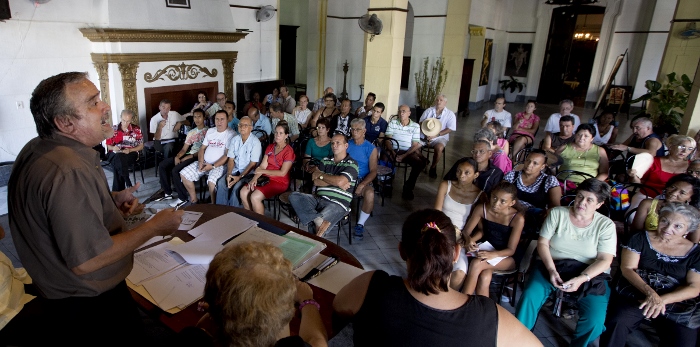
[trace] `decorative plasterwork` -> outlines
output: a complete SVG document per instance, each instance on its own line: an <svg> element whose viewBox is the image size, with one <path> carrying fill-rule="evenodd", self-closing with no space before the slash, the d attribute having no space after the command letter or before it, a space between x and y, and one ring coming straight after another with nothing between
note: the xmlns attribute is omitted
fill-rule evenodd
<svg viewBox="0 0 700 347"><path fill-rule="evenodd" d="M111 63L122 63L145 62L168 61L199 60L226 59L233 58L235 61L238 52L234 51L217 51L213 52L181 52L159 53L124 53L120 54L100 53L91 53L92 62Z"/></svg>
<svg viewBox="0 0 700 347"><path fill-rule="evenodd" d="M234 67L237 60L237 54L232 57L233 58L228 58L222 59L222 63L224 72L224 90L225 94L233 100L234 99L233 90L233 85Z"/></svg>
<svg viewBox="0 0 700 347"><path fill-rule="evenodd" d="M100 84L100 88L102 100L106 103L110 105L109 81L108 68L108 63L102 63L94 62L93 65L97 71Z"/></svg>
<svg viewBox="0 0 700 347"><path fill-rule="evenodd" d="M472 36L485 36L486 28L484 27L469 26L469 34Z"/></svg>
<svg viewBox="0 0 700 347"><path fill-rule="evenodd" d="M160 80L164 80L162 76L168 77L171 81L194 79L198 77L200 73L210 77L215 77L218 75L218 71L214 69L210 72L208 68L195 64L185 64L184 62L178 65L169 65L162 69L157 70L155 74L148 72L144 74L144 81L151 83Z"/></svg>
<svg viewBox="0 0 700 347"><path fill-rule="evenodd" d="M248 33L234 32L185 31L177 30L156 30L134 29L108 28L83 28L79 29L84 36L92 42L214 42L233 43L237 42L245 37Z"/></svg>
<svg viewBox="0 0 700 347"><path fill-rule="evenodd" d="M136 114L138 114L138 107L136 85L136 75L139 63L119 63L118 66L122 77L122 81L124 102L125 108L132 111Z"/></svg>

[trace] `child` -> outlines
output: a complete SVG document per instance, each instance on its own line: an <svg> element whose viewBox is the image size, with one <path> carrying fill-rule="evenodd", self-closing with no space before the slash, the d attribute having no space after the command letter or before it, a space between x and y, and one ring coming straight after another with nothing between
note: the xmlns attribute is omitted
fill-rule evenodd
<svg viewBox="0 0 700 347"><path fill-rule="evenodd" d="M523 148L527 145L534 143L534 137L539 127L540 119L534 112L536 109L536 105L535 101L531 100L525 104L525 111L515 115L515 122L512 135L509 137L508 142L513 144L513 150L512 152L514 156Z"/></svg>

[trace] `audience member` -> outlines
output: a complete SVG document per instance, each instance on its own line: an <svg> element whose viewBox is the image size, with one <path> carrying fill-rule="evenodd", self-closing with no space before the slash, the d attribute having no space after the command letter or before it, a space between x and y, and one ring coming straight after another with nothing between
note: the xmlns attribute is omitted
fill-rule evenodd
<svg viewBox="0 0 700 347"><path fill-rule="evenodd" d="M210 118L214 116L217 111L221 110L225 110L225 106L228 100L226 94L223 92L218 92L216 96L216 100L217 102L211 106L208 110L206 110L207 114ZM210 127L215 127L215 126L212 121L212 126Z"/></svg>
<svg viewBox="0 0 700 347"><path fill-rule="evenodd" d="M399 253L406 262L408 275L406 279L396 276L391 276L380 270L366 272L351 281L335 297L333 307L339 315L353 317L354 345L362 346L541 346L535 335L520 324L511 314L487 297L462 294L450 288L449 283L453 262L458 258L460 249L451 220L438 210L420 210L409 215L403 225ZM464 338L470 332L478 333L479 338Z"/></svg>
<svg viewBox="0 0 700 347"><path fill-rule="evenodd" d="M646 152L653 156L661 157L665 155L666 150L663 145L662 140L658 135L653 132L652 127L652 123L649 118L641 117L632 122L633 135L621 144L609 145L609 148L620 151L626 151L631 155Z"/></svg>
<svg viewBox="0 0 700 347"><path fill-rule="evenodd" d="M358 221L355 227L354 238L362 241L364 233L364 226L373 211L374 203L374 188L372 184L377 175L378 155L377 148L370 142L365 139L366 128L364 119L357 118L352 120L350 125L352 135L348 145L348 155L354 159L358 166L358 173L357 184L354 191L355 196L363 198L362 208L358 211Z"/></svg>
<svg viewBox="0 0 700 347"><path fill-rule="evenodd" d="M686 173L696 178L700 178L700 159L695 159L690 162L687 170Z"/></svg>
<svg viewBox="0 0 700 347"><path fill-rule="evenodd" d="M154 146L156 150L163 153L164 158L170 158L173 154L178 136L178 133L182 125L188 125L186 119L176 111L171 111L171 102L167 99L162 99L159 105L160 112L152 117L149 124L149 130L154 136Z"/></svg>
<svg viewBox="0 0 700 347"><path fill-rule="evenodd" d="M207 132L200 148L198 156L198 161L192 163L181 170L180 175L185 191L178 190L178 199L170 205L174 207L179 207L198 203L194 182L198 181L203 175L208 175L207 182L209 190L211 202L215 204L216 198L216 187L218 179L223 176L225 169L224 165L227 160L227 145L231 139L235 134L233 130L227 127L226 119L228 114L224 111L220 110L215 115L216 128L208 131ZM176 188L181 187L176 184ZM185 200L186 196L190 200Z"/></svg>
<svg viewBox="0 0 700 347"><path fill-rule="evenodd" d="M630 208L636 208L643 199L656 197L663 189L666 183L674 176L686 172L689 166L688 157L695 151L696 145L695 140L691 137L679 135L672 135L666 140L669 150L669 154L662 157L654 157L652 165L644 174L640 179L635 169L628 169L629 182L640 183L644 186L630 199Z"/></svg>
<svg viewBox="0 0 700 347"><path fill-rule="evenodd" d="M208 97L204 91L199 91L197 95L197 101L194 105L189 113L182 115L185 117L189 117L193 116L194 111L198 109L205 111L206 119L211 116L219 109L219 105L212 102L208 99ZM211 108L213 111L213 113L206 112Z"/></svg>
<svg viewBox="0 0 700 347"><path fill-rule="evenodd" d="M614 144L616 140L618 132L618 128L615 126L614 118L614 114L611 112L605 112L594 120L593 125L596 130L596 135L593 141L593 143L599 146L610 144Z"/></svg>
<svg viewBox="0 0 700 347"><path fill-rule="evenodd" d="M338 115L332 117L330 125L330 133L334 134L341 133L347 137L351 137L350 130L350 124L356 117L350 112L351 108L351 101L348 99L343 99L341 103L340 112Z"/></svg>
<svg viewBox="0 0 700 347"><path fill-rule="evenodd" d="M503 176L503 171L494 165L490 159L492 155L492 146L489 141L481 140L475 140L471 153L474 159L477 163L477 169L479 173L478 177L476 179L476 183L479 188L488 194L496 184L502 180Z"/></svg>
<svg viewBox="0 0 700 347"><path fill-rule="evenodd" d="M283 99L282 105L284 113L293 114L296 106L296 102L295 100L289 93L288 87L284 86L283 85L280 89L281 98Z"/></svg>
<svg viewBox="0 0 700 347"><path fill-rule="evenodd" d="M204 293L204 300L207 311L196 327L185 328L178 336L177 346L327 346L326 330L319 312L319 305L313 298L313 292L308 284L295 280L291 265L278 247L258 242L250 242L226 247L216 255L208 268ZM299 304L299 310L301 317L299 335L280 338L282 332L286 330L295 313L295 304Z"/></svg>
<svg viewBox="0 0 700 347"><path fill-rule="evenodd" d="M506 133L510 128L512 124L512 116L510 112L504 110L505 104L505 98L499 96L495 101L494 105L494 109L488 110L484 113L481 123L481 127L484 128L488 122L495 121L500 122L505 129Z"/></svg>
<svg viewBox="0 0 700 347"><path fill-rule="evenodd" d="M326 97L329 94L333 94L335 97L334 91L332 87L327 87L324 91L322 95L315 103L312 111L315 112L327 105L326 102L327 102ZM340 106L338 102L337 98L336 98L333 105L331 106L335 107Z"/></svg>
<svg viewBox="0 0 700 347"><path fill-rule="evenodd" d="M36 297L28 293L32 291L27 286L28 292L25 292L25 285L32 285L32 280L25 269L21 267L17 268L14 267L11 259L0 250L0 288L3 288L2 298L0 301L0 340L4 345L11 346L25 345L30 346L39 344L42 341L34 333L38 324L43 324L36 318L36 312L41 309L37 303L39 300L32 301ZM0 241L5 237L5 232L2 226L0 226Z"/></svg>
<svg viewBox="0 0 700 347"><path fill-rule="evenodd" d="M422 123L426 120L432 118L439 120L442 127L437 135L433 136L428 136L423 133L421 137L426 141L426 145L434 149L434 153L429 171L429 178L437 178L436 167L443 154L446 145L449 140L449 133L455 131L456 131L456 117L453 111L446 108L447 100L446 96L443 94L436 96L435 105L427 109L420 118L419 123Z"/></svg>
<svg viewBox="0 0 700 347"><path fill-rule="evenodd" d="M281 96L279 90L279 88L275 87L272 92L271 94L266 95L266 96L263 101L264 105L268 106L274 103L278 103L283 104L284 100Z"/></svg>
<svg viewBox="0 0 700 347"><path fill-rule="evenodd" d="M550 115L545 126L545 132L547 136L555 132L558 128L560 118L564 116L571 116L573 119L573 131L576 131L581 123L580 122L580 118L576 115L572 113L574 108L574 104L572 100L564 99L559 104L560 108L560 112Z"/></svg>
<svg viewBox="0 0 700 347"><path fill-rule="evenodd" d="M493 121L486 124L486 128L494 134L495 140L491 143L494 147L494 152L492 156L492 159L495 165L502 169L505 174L512 170L512 162L509 157L510 149L509 142L504 137L504 133L503 128L498 121Z"/></svg>
<svg viewBox="0 0 700 347"><path fill-rule="evenodd" d="M144 145L142 132L139 126L135 124L133 111L127 110L123 110L121 114L121 122L113 126L114 135L106 140L107 150L106 160L110 162L114 174L112 188L113 191L120 191L133 185L129 177L129 166L134 165L139 156L139 152L143 149Z"/></svg>
<svg viewBox="0 0 700 347"><path fill-rule="evenodd" d="M371 116L373 111L375 102L376 100L376 95L371 92L367 94L364 105L359 107L358 108L355 113L356 117L361 118L365 118Z"/></svg>
<svg viewBox="0 0 700 347"><path fill-rule="evenodd" d="M573 117L569 116L562 116L559 121L559 127L560 131L557 133L546 134L544 139L542 145L541 149L549 153L556 153L557 149L563 146L572 143L575 139L574 134L574 121Z"/></svg>
<svg viewBox="0 0 700 347"><path fill-rule="evenodd" d="M493 270L514 270L517 262L513 259L524 225L524 218L517 208L517 188L511 183L502 181L494 187L490 194L490 199L488 203L482 203L475 206L475 211L471 215L462 233L466 250L477 253L475 259L470 262L468 272L462 282L454 276L451 278L457 282L452 284L452 288L461 288L462 293L469 294L474 293L488 297ZM476 242L488 243L493 247L493 251L480 249ZM499 262L496 258L502 258Z"/></svg>
<svg viewBox="0 0 700 347"><path fill-rule="evenodd" d="M515 115L515 122L513 126L513 134L509 137L508 142L513 144L512 156L514 156L523 148L534 143L534 137L539 129L540 119L534 112L536 109L536 102L533 100L529 100L525 106L525 111Z"/></svg>
<svg viewBox="0 0 700 347"><path fill-rule="evenodd" d="M322 118L317 122L316 131L317 135L313 138L309 139L305 151L304 162L305 164L312 159L320 161L333 155L333 152L331 148L331 139L329 136L329 122L327 118Z"/></svg>
<svg viewBox="0 0 700 347"><path fill-rule="evenodd" d="M458 241L461 237L461 232L464 227L473 207L479 200L482 195L483 191L476 186L475 181L479 174L476 161L470 157L465 157L458 160L446 174L439 186L435 201L434 208L441 211L450 218L459 236Z"/></svg>
<svg viewBox="0 0 700 347"><path fill-rule="evenodd" d="M670 178L666 184L662 195L657 196L652 199L645 199L639 205L632 221L631 228L633 233L644 231L656 231L658 227L659 216L659 212L667 203L677 203L688 204L696 208L700 208L700 180L688 174L681 174ZM700 232L691 229L688 239L696 243L700 242ZM631 235L625 235L626 238Z"/></svg>
<svg viewBox="0 0 700 347"><path fill-rule="evenodd" d="M314 108L314 114L309 122L311 127L315 127L318 119L323 118L327 118L330 120L335 116L339 114L340 112L336 106L337 99L335 95L330 93L324 97L325 105L321 108Z"/></svg>
<svg viewBox="0 0 700 347"><path fill-rule="evenodd" d="M232 101L226 101L226 105L225 103L224 108L228 115L227 120L227 126L233 130L234 130L234 132L238 133L238 128L239 120L237 116L236 115L236 106L234 102Z"/></svg>
<svg viewBox="0 0 700 347"><path fill-rule="evenodd" d="M299 137L300 133L300 129L295 117L288 113L284 112L280 103L273 103L270 107L271 124L273 128L276 128L278 122L282 120L286 121L289 129L289 135L290 133L289 141L293 142Z"/></svg>
<svg viewBox="0 0 700 347"><path fill-rule="evenodd" d="M365 120L366 132L365 136L368 141L373 142L380 137L384 137L388 126L388 122L382 117L382 115L385 109L385 105L381 102L374 104L373 109L367 113L367 116L363 119Z"/></svg>
<svg viewBox="0 0 700 347"><path fill-rule="evenodd" d="M312 228L310 224L313 222L316 235L321 236L332 226L342 219L350 209L350 204L353 197L353 189L357 181L358 169L357 163L347 152L348 142L345 136L339 134L332 136L332 143L333 157L322 160L319 166L312 171L312 181L317 188L315 195L293 192L288 198L302 225ZM313 228L308 230L313 233Z"/></svg>
<svg viewBox="0 0 700 347"><path fill-rule="evenodd" d="M182 149L172 158L166 158L160 162L158 168L161 191L157 192L152 198L156 201L160 201L173 199L172 192L172 184L174 183L176 187L176 191L186 191L180 178L180 171L187 166L197 161L198 153L208 129L204 124L205 112L200 109L193 110L193 120L196 127L188 132ZM178 197L181 199L186 200L186 197Z"/></svg>
<svg viewBox="0 0 700 347"><path fill-rule="evenodd" d="M593 144L592 141L596 133L595 128L589 124L583 124L576 129L575 139L572 143L562 146L555 152L563 158L563 163L560 167L560 171L569 170L580 172L594 177L602 181L606 180L608 176L608 160L606 152L603 148ZM558 178L563 179L575 185L583 181L585 177L581 175L573 174L560 173Z"/></svg>
<svg viewBox="0 0 700 347"><path fill-rule="evenodd" d="M19 259L37 288L46 324L36 325L43 345L88 346L100 341L115 345L129 345L146 339L143 322L124 280L132 268L134 250L152 237L168 235L180 225L183 211L163 210L144 223L128 231L124 217L142 212L143 207L133 195L140 183L120 192L108 192L104 171L100 169L99 160L92 147L101 142L110 132L110 106L99 98L100 93L84 72L69 72L46 78L33 90L30 107L39 136L29 141L17 156L8 184L8 205L10 228Z"/></svg>
<svg viewBox="0 0 700 347"><path fill-rule="evenodd" d="M402 198L408 200L414 200L413 190L418 177L429 161L421 155L420 150L421 146L419 134L421 127L410 119L410 108L406 105L399 106L399 118L391 121L387 126L386 137L395 139L398 143L399 147L398 149L391 148L389 140L384 144L386 148L386 153L395 158L395 162L403 162L411 166L411 171L408 179L403 186Z"/></svg>
<svg viewBox="0 0 700 347"><path fill-rule="evenodd" d="M540 309L550 294L556 290L573 295L578 302L579 310L579 318L570 345L577 347L584 347L593 341L603 332L606 311L610 294L608 283L611 262L615 256L617 247L615 225L611 220L596 211L610 196L610 188L605 182L595 179L587 179L579 185L573 206L564 206L552 208L540 232L537 248L540 259L527 280L524 291L516 306L516 316L529 329L533 329Z"/></svg>
<svg viewBox="0 0 700 347"><path fill-rule="evenodd" d="M285 121L280 121L275 127L274 142L269 145L265 150L261 164L254 170L254 175L248 184L243 186L240 191L240 198L245 209L253 211L264 216L264 210L263 199L271 198L284 192L288 189L290 180L290 170L295 160L295 154L290 142L290 129L289 124Z"/></svg>
<svg viewBox="0 0 700 347"><path fill-rule="evenodd" d="M259 110L263 108L263 104L260 99L260 94L256 91L254 91L250 100L248 100L244 106L243 111L243 115L248 115L248 111L251 107Z"/></svg>
<svg viewBox="0 0 700 347"><path fill-rule="evenodd" d="M497 167L504 172L512 170L512 163L498 144L498 138L494 132L487 128L480 128L474 135L473 139L476 141L480 140L487 141L491 144L491 148L492 154L490 158L493 165Z"/></svg>
<svg viewBox="0 0 700 347"><path fill-rule="evenodd" d="M218 181L217 186L216 204L238 207L242 207L239 197L239 191L252 177L252 173L260 160L262 151L260 140L256 136L251 136L252 126L252 120L248 117L243 117L239 124L240 134L233 137L227 145L227 167L225 173Z"/></svg>
<svg viewBox="0 0 700 347"><path fill-rule="evenodd" d="M296 119L301 129L305 129L307 126L311 117L312 111L307 108L309 101L308 97L305 95L301 95L299 99L299 106L295 107L292 113Z"/></svg>
<svg viewBox="0 0 700 347"><path fill-rule="evenodd" d="M700 293L700 246L685 238L689 232L697 230L700 223L700 215L696 208L679 203L669 203L660 210L658 230L634 234L622 248L620 269L621 275L616 286L608 308L605 329L600 341L600 346L625 346L628 336L645 318L651 322L660 338L659 346L697 346L698 328L700 324L700 316L696 313L688 318L687 309L689 303L691 310L697 310L696 306L697 298ZM679 315L680 311L687 314Z"/></svg>
<svg viewBox="0 0 700 347"><path fill-rule="evenodd" d="M267 141L267 137L271 135L272 129L271 122L269 118L260 112L257 108L252 107L248 109L247 115L253 122L253 130L260 130L260 132L256 132L257 137L262 140Z"/></svg>

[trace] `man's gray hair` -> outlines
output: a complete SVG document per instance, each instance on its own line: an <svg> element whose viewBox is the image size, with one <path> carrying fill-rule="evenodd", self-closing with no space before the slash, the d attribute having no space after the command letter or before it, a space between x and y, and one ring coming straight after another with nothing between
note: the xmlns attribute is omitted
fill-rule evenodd
<svg viewBox="0 0 700 347"><path fill-rule="evenodd" d="M569 103L572 108L575 106L573 101L569 99L566 99L562 100L559 104L560 106L565 103Z"/></svg>
<svg viewBox="0 0 700 347"><path fill-rule="evenodd" d="M366 123L364 119L362 118L356 118L352 120L350 124L352 126L360 124L362 124L364 127Z"/></svg>
<svg viewBox="0 0 700 347"><path fill-rule="evenodd" d="M473 138L476 144L477 140L481 140L485 139L491 143L495 143L493 142L497 141L497 137L490 129L486 128L480 128L475 134Z"/></svg>
<svg viewBox="0 0 700 347"><path fill-rule="evenodd" d="M478 144L484 144L489 148L487 149L492 150L492 146L490 142L486 140L480 139L474 141L474 146L476 146Z"/></svg>
<svg viewBox="0 0 700 347"><path fill-rule="evenodd" d="M633 127L635 124L644 125L649 128L651 128L653 127L653 123L652 122L649 118L645 117L640 117L633 121L632 123Z"/></svg>

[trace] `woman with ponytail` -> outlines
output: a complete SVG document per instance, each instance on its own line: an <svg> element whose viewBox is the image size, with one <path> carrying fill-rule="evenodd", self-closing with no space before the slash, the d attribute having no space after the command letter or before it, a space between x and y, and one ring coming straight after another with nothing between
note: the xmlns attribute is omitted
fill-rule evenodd
<svg viewBox="0 0 700 347"><path fill-rule="evenodd" d="M461 247L457 242L453 222L442 212L431 208L411 213L403 224L399 251L402 258L407 264L407 278L392 276L380 270L366 272L353 280L336 295L333 305L336 313L353 318L354 344L358 346L507 346L516 344L520 346L542 346L538 339L509 313L489 298L463 294L450 288L449 284L453 263L458 259ZM468 331L474 331L473 338L464 338Z"/></svg>

